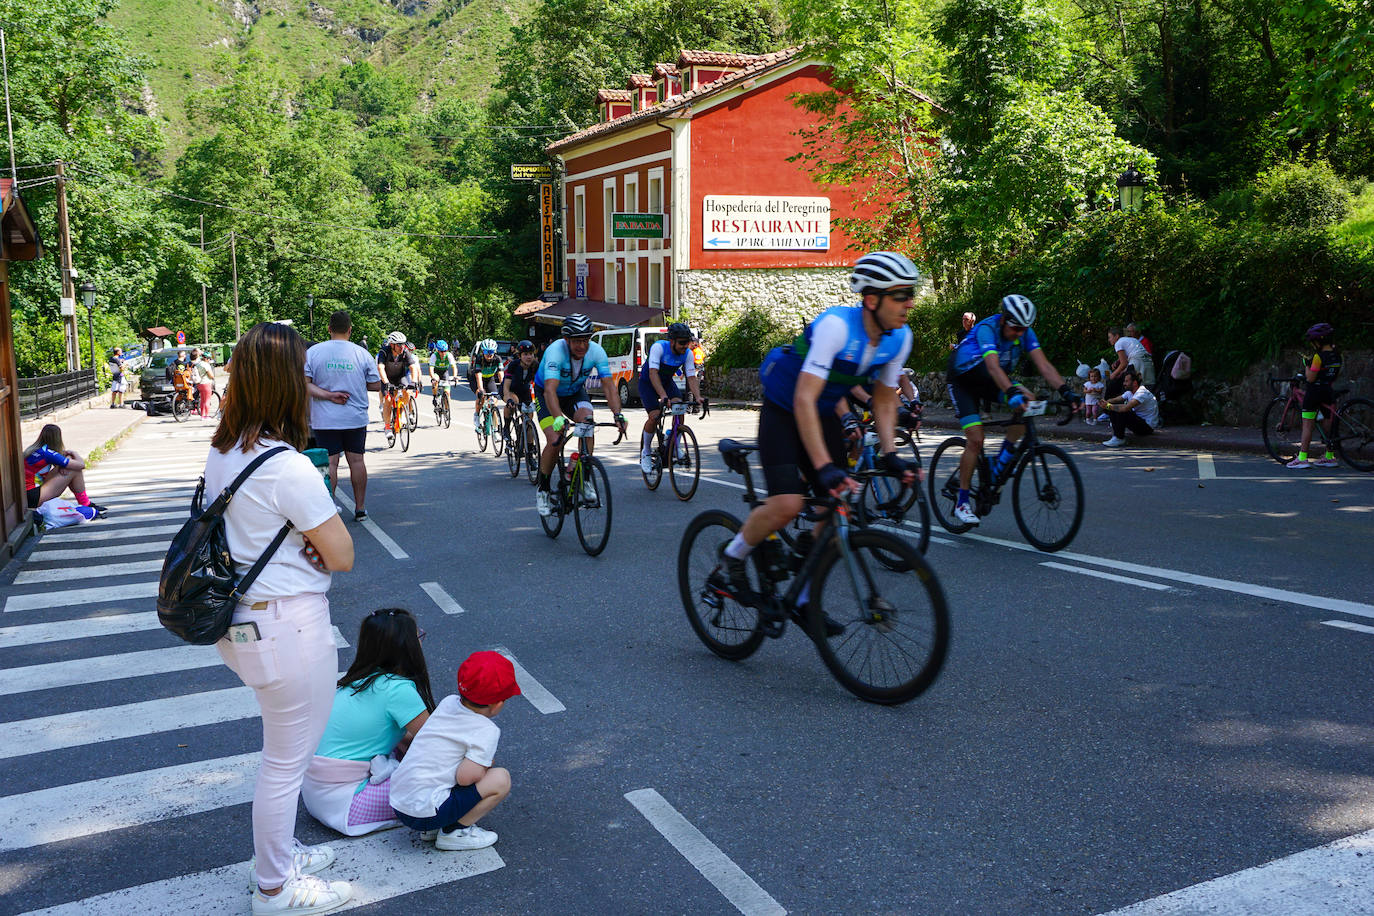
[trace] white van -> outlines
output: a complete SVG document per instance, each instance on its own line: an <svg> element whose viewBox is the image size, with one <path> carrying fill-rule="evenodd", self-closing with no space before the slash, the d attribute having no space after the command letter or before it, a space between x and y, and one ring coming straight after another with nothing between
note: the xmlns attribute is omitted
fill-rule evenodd
<svg viewBox="0 0 1374 916"><path fill-rule="evenodd" d="M605 349L611 371L612 382L617 388L623 405L638 404L638 375L650 348L656 341L666 337L667 327L638 326L604 330L594 334L592 339ZM600 388L605 380L589 379L588 388Z"/></svg>

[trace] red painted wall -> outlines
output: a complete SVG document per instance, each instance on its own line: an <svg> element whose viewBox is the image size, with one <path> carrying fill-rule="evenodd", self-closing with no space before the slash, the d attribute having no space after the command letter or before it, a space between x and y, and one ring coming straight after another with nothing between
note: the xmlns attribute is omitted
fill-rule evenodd
<svg viewBox="0 0 1374 916"><path fill-rule="evenodd" d="M851 239L836 227L837 219L860 215L855 196L847 188L815 184L801 162L786 161L801 150L797 130L814 125L814 116L797 107L790 97L798 93L823 91L830 88L820 68L813 66L695 115L691 122L692 165L690 174L691 238L690 266L694 269L770 268L848 266L859 253ZM831 234L829 251L725 251L703 250L703 205L706 195L829 197L831 205Z"/></svg>

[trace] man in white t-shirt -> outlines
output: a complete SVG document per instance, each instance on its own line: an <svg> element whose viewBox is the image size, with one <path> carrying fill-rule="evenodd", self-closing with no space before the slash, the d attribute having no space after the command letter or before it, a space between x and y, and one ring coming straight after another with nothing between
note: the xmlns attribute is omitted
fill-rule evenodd
<svg viewBox="0 0 1374 916"><path fill-rule="evenodd" d="M1123 374L1125 393L1119 396L1106 399L1103 405L1113 429L1113 436L1103 443L1105 447L1120 447L1126 444L1126 434L1128 430L1142 436L1152 434L1160 425L1158 406L1155 396L1143 385L1140 373L1133 367L1128 367Z"/></svg>
<svg viewBox="0 0 1374 916"><path fill-rule="evenodd" d="M340 454L346 454L355 506L355 521L366 519L365 501L367 474L364 459L369 404L367 392L380 390L380 378L371 354L350 341L351 319L347 311L338 310L329 319L330 340L316 344L307 351L305 370L311 396L311 423L316 443L328 451L331 486L337 481Z"/></svg>

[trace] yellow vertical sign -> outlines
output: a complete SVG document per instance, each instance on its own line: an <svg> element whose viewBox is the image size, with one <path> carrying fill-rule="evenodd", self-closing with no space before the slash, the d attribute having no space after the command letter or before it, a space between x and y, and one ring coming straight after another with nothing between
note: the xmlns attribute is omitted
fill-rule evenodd
<svg viewBox="0 0 1374 916"><path fill-rule="evenodd" d="M547 293L555 291L554 203L553 184L543 182L540 186L541 210L541 250L542 272L542 290Z"/></svg>

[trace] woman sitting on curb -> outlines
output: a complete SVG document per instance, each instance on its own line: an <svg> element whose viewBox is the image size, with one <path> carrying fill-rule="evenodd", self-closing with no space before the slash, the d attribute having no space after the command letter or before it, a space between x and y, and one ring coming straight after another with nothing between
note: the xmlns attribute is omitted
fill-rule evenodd
<svg viewBox="0 0 1374 916"><path fill-rule="evenodd" d="M409 744L435 707L427 667L420 644L424 634L408 611L396 607L376 610L360 624L355 660L337 684L332 712L319 746L305 775L301 793L307 810L320 822L349 837L399 826L389 801L390 777Z"/></svg>
<svg viewBox="0 0 1374 916"><path fill-rule="evenodd" d="M35 510L45 502L61 496L69 488L79 506L93 508L97 514L104 514L104 507L93 505L87 495L83 472L86 466L83 457L75 451L64 448L61 428L55 424L47 424L41 429L35 442L23 452L27 506Z"/></svg>

